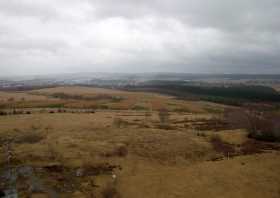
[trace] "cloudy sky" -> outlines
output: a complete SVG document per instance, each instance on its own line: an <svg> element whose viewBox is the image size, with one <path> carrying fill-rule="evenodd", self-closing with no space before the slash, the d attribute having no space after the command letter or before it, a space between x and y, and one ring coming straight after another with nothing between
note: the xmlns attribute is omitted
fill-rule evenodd
<svg viewBox="0 0 280 198"><path fill-rule="evenodd" d="M36 0L0 0L0 75L13 75L88 72L174 72L197 73L280 73L280 0L160 0Z"/></svg>

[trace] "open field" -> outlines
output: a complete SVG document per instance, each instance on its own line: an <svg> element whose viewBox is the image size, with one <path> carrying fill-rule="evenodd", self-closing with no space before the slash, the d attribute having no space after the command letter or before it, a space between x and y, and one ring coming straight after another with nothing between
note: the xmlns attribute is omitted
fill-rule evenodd
<svg viewBox="0 0 280 198"><path fill-rule="evenodd" d="M39 90L23 92L0 92L0 106L2 109L17 108L39 108L43 107L58 108L95 109L124 110L158 110L162 108L168 108L169 110L176 111L198 113L205 113L212 109L221 112L224 106L212 103L195 101L186 101L178 100L173 97L150 93L120 91L116 90L95 88L81 87L58 87L56 88L51 88Z"/></svg>
<svg viewBox="0 0 280 198"><path fill-rule="evenodd" d="M69 197L128 198L135 197L164 198L195 197L199 198L208 197L225 197L232 198L239 197L260 198L267 197L276 198L280 197L280 143L266 143L247 138L247 130L229 127L223 119L223 112L228 106L209 102L180 100L173 97L158 94L141 92L132 92L86 87L59 87L21 92L0 92L0 103L1 111L8 113L0 117L0 140L1 144L0 157L0 191L15 186L20 197ZM160 113L163 108L168 109L168 114L161 118Z"/></svg>

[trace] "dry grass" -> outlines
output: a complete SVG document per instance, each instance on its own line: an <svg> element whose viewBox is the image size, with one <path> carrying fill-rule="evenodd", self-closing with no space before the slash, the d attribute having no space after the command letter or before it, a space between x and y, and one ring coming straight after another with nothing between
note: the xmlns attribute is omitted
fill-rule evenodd
<svg viewBox="0 0 280 198"><path fill-rule="evenodd" d="M238 130L219 130L215 133L211 127L202 132L194 129L194 123L207 122L219 113L208 109L223 110L224 106L210 103L190 101L180 101L170 97L147 93L136 93L112 90L76 87L61 87L28 92L24 94L32 93L48 95L58 92L92 97L102 94L125 98L117 102L67 100L57 99L53 100L44 96L35 103L24 101L31 107L53 103L58 104L62 103L68 107L83 108L88 108L92 105L105 105L110 109L94 111L96 113L83 113L78 109L72 113L72 109L58 113L59 108L41 110L33 108L29 109L33 114L27 115L0 116L0 137L19 138L12 146L14 158L19 165L30 165L44 171L37 174L44 179L45 183L50 184L56 189L61 189L60 193L61 197L118 197L127 198L134 197L138 198L147 197L152 198L163 197L192 197L196 198L205 197L253 197L279 197L280 188L279 155L275 144L271 145L261 145L257 142L248 142L246 131ZM168 121L171 128L165 129L159 129L160 120L158 116L158 110L163 107L167 108L170 114ZM210 161L217 155L217 151L227 155L229 150L228 145L233 147L240 156L220 161ZM131 110L136 104L148 109L149 115L143 110ZM0 165L5 163L3 148L0 148ZM219 134L219 138L210 139L213 134ZM177 111L183 107L188 111ZM112 174L116 175L117 180L112 179Z"/></svg>
<svg viewBox="0 0 280 198"><path fill-rule="evenodd" d="M0 101L28 101L32 101L47 100L48 98L46 96L36 95L29 94L28 92L6 92L0 91Z"/></svg>
<svg viewBox="0 0 280 198"><path fill-rule="evenodd" d="M130 165L132 169L124 169L120 179L120 186L119 190L122 194L122 198L136 197L134 198L148 197L152 198L163 197L185 197L202 198L206 197L213 198L219 197L230 198L238 197L261 198L266 197L279 198L280 174L279 165L280 167L279 153L269 153L267 154L261 154L257 155L243 156L215 162L203 162L199 164L188 166L160 166L157 164L147 163L142 161L138 161Z"/></svg>
<svg viewBox="0 0 280 198"><path fill-rule="evenodd" d="M18 144L33 144L38 143L44 139L44 136L41 134L39 134L35 132L33 132L29 133L21 134L20 136L16 138L14 142Z"/></svg>
<svg viewBox="0 0 280 198"><path fill-rule="evenodd" d="M224 130L214 133L215 134L219 134L219 135L223 142L230 143L228 144L236 145L236 146L240 145L244 143L248 140L247 133L245 130L241 129L237 129L235 130Z"/></svg>
<svg viewBox="0 0 280 198"><path fill-rule="evenodd" d="M48 107L56 107L58 108L62 106L69 108L94 108L124 110L133 109L136 107L141 106L141 110L148 109L157 110L168 107L169 110L174 111L182 112L182 110L187 109L185 112L192 113L206 113L209 108L222 110L224 106L206 102L185 101L177 100L171 97L157 94L138 92L131 92L107 89L84 87L78 87L72 86L70 87L63 87L49 88L25 92L0 92L0 104L5 108L10 108L11 106L15 106L19 108L26 108L37 107L41 108ZM52 97L56 94L61 94L72 95L83 98L98 98L98 100L82 101L72 99L56 98ZM108 98L120 98L123 100L117 101L108 100ZM12 98L14 101L7 101ZM102 101L102 95L104 99Z"/></svg>

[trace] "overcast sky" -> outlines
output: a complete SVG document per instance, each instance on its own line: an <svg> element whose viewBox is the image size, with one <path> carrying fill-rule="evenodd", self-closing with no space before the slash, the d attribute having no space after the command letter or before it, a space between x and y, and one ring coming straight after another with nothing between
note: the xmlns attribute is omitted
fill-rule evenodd
<svg viewBox="0 0 280 198"><path fill-rule="evenodd" d="M197 73L280 73L280 0L142 0L0 0L0 75L12 75L86 72L174 72Z"/></svg>

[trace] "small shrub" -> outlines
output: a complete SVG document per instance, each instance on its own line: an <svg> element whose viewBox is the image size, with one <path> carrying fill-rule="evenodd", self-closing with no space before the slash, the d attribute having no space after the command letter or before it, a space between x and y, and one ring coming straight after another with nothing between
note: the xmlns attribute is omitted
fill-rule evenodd
<svg viewBox="0 0 280 198"><path fill-rule="evenodd" d="M189 108L185 107L180 107L182 108L176 108L172 111L179 113L188 113L192 112Z"/></svg>
<svg viewBox="0 0 280 198"><path fill-rule="evenodd" d="M8 115L8 113L4 111L0 111L0 116L4 116Z"/></svg>
<svg viewBox="0 0 280 198"><path fill-rule="evenodd" d="M102 163L104 162L97 163L93 163L89 161L85 160L87 161L84 161L79 169L78 169L81 174L82 172L82 175L93 176L105 174L110 175L114 172L115 169L117 169L121 170L121 166L117 165L112 165L108 163Z"/></svg>
<svg viewBox="0 0 280 198"><path fill-rule="evenodd" d="M43 168L49 172L56 173L62 173L64 171L65 167L60 163L51 163L46 165L43 167Z"/></svg>
<svg viewBox="0 0 280 198"><path fill-rule="evenodd" d="M102 191L102 197L105 198L120 198L120 196L116 188L113 184L107 184L103 190Z"/></svg>
<svg viewBox="0 0 280 198"><path fill-rule="evenodd" d="M15 139L15 143L21 144L25 143L30 144L34 144L39 142L45 138L42 135L35 132L29 132L31 133L26 133L21 135L16 138Z"/></svg>
<svg viewBox="0 0 280 198"><path fill-rule="evenodd" d="M153 114L149 111L145 111L145 115L144 113L145 118L145 122L147 122L150 118L152 115Z"/></svg>
<svg viewBox="0 0 280 198"><path fill-rule="evenodd" d="M10 114L15 115L19 115L25 113L21 110L19 110L13 109L12 113Z"/></svg>
<svg viewBox="0 0 280 198"><path fill-rule="evenodd" d="M101 154L103 155L101 156L110 157L115 157L113 156L122 157L126 157L128 153L128 150L126 145L122 144L118 145L114 148L111 150Z"/></svg>
<svg viewBox="0 0 280 198"><path fill-rule="evenodd" d="M160 109L158 113L159 119L162 125L163 124L167 124L168 123L170 114L169 113L167 109L163 108L164 109Z"/></svg>
<svg viewBox="0 0 280 198"><path fill-rule="evenodd" d="M35 131L41 128L40 125L31 125L31 129L34 131Z"/></svg>
<svg viewBox="0 0 280 198"><path fill-rule="evenodd" d="M100 109L104 109L105 110L110 108L106 105L104 104L100 105L97 107Z"/></svg>
<svg viewBox="0 0 280 198"><path fill-rule="evenodd" d="M132 107L132 110L140 110L138 111L143 110L147 110L147 107L142 106L138 105L136 105Z"/></svg>
<svg viewBox="0 0 280 198"><path fill-rule="evenodd" d="M159 130L160 129L167 130L174 130L177 128L174 126L172 126L168 124L162 124L158 125Z"/></svg>
<svg viewBox="0 0 280 198"><path fill-rule="evenodd" d="M197 136L202 137L206 137L207 135L205 133L201 132L197 132Z"/></svg>
<svg viewBox="0 0 280 198"><path fill-rule="evenodd" d="M210 141L215 151L219 152L217 153L221 153L225 156L233 157L232 156L234 155L235 151L235 150L233 146L227 143L223 142L223 141L219 135L213 135L212 137L211 135L211 139Z"/></svg>
<svg viewBox="0 0 280 198"><path fill-rule="evenodd" d="M128 125L129 123L126 121L118 117L116 117L115 119L114 117L113 124L114 126L118 128L124 127Z"/></svg>
<svg viewBox="0 0 280 198"><path fill-rule="evenodd" d="M66 110L64 109L58 109L58 111L56 112L61 113L66 113Z"/></svg>
<svg viewBox="0 0 280 198"><path fill-rule="evenodd" d="M163 108L159 110L158 115L160 123L159 128L161 129L170 130L174 128L175 127L171 127L169 124L169 119L170 115L167 109Z"/></svg>
<svg viewBox="0 0 280 198"><path fill-rule="evenodd" d="M123 157L127 156L128 152L128 150L126 146L125 145L121 145L119 146L118 146L116 150L116 154L121 157Z"/></svg>
<svg viewBox="0 0 280 198"><path fill-rule="evenodd" d="M10 99L9 97L7 101L12 102L16 100L12 97L10 97Z"/></svg>
<svg viewBox="0 0 280 198"><path fill-rule="evenodd" d="M47 144L48 148L48 158L49 156L50 160L55 161L62 161L63 158L60 154L55 148L55 146L52 146L54 145L49 143Z"/></svg>

